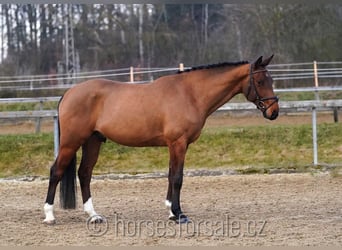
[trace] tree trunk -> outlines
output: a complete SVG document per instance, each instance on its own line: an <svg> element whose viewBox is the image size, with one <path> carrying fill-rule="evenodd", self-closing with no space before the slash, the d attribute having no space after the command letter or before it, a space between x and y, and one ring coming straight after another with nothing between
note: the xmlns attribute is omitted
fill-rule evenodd
<svg viewBox="0 0 342 250"><path fill-rule="evenodd" d="M143 67L144 65L144 54L143 37L143 10L144 6L145 5L141 4L139 6L139 13L138 11L139 17L139 24L138 31L139 49L140 67Z"/></svg>

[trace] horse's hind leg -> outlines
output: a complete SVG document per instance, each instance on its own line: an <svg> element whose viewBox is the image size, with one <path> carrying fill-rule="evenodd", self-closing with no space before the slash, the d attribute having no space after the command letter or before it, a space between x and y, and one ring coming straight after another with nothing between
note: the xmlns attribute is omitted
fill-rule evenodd
<svg viewBox="0 0 342 250"><path fill-rule="evenodd" d="M90 189L90 185L92 173L94 167L97 161L101 145L105 140L103 136L96 132L89 137L89 138L82 146L82 157L80 166L78 172L82 194L82 198L84 206L84 211L91 217L92 217L91 221L98 221L102 218L95 212L92 201Z"/></svg>
<svg viewBox="0 0 342 250"><path fill-rule="evenodd" d="M45 216L46 216L43 222L47 224L54 224L55 222L55 218L53 214L53 206L56 190L58 184L62 178L65 171L67 167L71 167L69 165L74 163L73 159L75 156L77 150L73 150L69 148L65 147L61 147L58 156L55 161L50 170L50 176L48 190L46 200L44 207Z"/></svg>

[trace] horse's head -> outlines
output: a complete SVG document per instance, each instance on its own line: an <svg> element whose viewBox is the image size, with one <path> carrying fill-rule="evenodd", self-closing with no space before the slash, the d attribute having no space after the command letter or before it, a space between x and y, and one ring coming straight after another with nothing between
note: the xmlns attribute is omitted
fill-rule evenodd
<svg viewBox="0 0 342 250"><path fill-rule="evenodd" d="M248 100L254 103L257 107L263 114L265 118L272 120L276 119L278 116L279 108L278 101L278 97L274 95L273 88L273 81L271 76L269 72L267 71L266 66L269 64L273 57L273 54L272 56L264 60L260 57L252 64L250 64L249 79L248 85L244 89L244 93L247 99Z"/></svg>

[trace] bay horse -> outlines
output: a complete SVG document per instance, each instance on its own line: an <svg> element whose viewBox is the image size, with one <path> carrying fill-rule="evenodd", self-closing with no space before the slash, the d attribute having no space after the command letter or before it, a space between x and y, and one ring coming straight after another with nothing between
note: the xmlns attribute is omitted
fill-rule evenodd
<svg viewBox="0 0 342 250"><path fill-rule="evenodd" d="M60 189L61 206L66 209L76 208L75 184L76 178L76 153L81 146L82 156L78 174L81 189L84 211L90 216L92 223L102 219L94 210L90 189L90 185L93 168L97 161L101 145L107 138L114 142L128 146L142 147L149 146L167 146L169 150L169 163L168 186L165 204L169 210L169 218L179 223L189 222L187 216L183 214L180 204L180 195L183 179L184 160L189 144L195 141L199 136L207 118L211 114L237 94L243 93L248 101L253 102L262 113L265 118L272 120L277 118L279 109L278 102L278 97L274 95L271 76L265 67L272 61L273 55L263 60L262 55L253 64L246 61L231 63L227 62L192 68L179 73L161 77L152 82L144 84L129 84L103 79L92 79L76 85L65 92L59 103L58 110L59 132L59 152L54 163L51 167L47 196L44 207L45 218L43 223L50 224L55 224L53 206L57 185L61 180Z"/></svg>

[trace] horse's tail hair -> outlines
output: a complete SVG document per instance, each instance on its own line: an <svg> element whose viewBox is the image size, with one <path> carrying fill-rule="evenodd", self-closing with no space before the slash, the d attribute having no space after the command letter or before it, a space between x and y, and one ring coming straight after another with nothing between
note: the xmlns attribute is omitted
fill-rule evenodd
<svg viewBox="0 0 342 250"><path fill-rule="evenodd" d="M76 192L76 153L75 153L65 171L60 183L60 204L63 209L75 209L76 207L76 197L77 199ZM59 115L58 117L58 129L59 135L58 139L60 139L60 132L59 119ZM63 97L63 95L58 104L58 106L57 110L59 110L59 105Z"/></svg>
<svg viewBox="0 0 342 250"><path fill-rule="evenodd" d="M65 209L75 209L76 207L76 154L75 154L72 159L65 171L60 183L60 203L62 208Z"/></svg>

